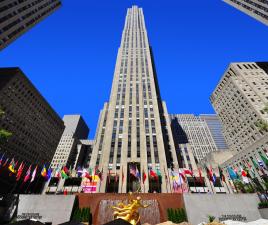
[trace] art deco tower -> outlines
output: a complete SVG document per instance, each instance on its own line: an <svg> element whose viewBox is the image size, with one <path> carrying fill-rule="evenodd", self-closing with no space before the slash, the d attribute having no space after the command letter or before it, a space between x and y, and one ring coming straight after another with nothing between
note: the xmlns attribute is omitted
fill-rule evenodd
<svg viewBox="0 0 268 225"><path fill-rule="evenodd" d="M97 166L103 173L103 180L97 189L101 192L124 192L137 190L141 183L141 190L146 192L151 191L166 192L170 192L170 186L166 178L168 172L168 168L177 168L178 164L177 155L175 151L168 115L165 104L161 99L152 55L152 51L149 44L144 19L143 10L133 5L127 12L121 43L117 57L112 88L109 102L105 104L100 116L94 147L90 164L91 168ZM138 168L140 175L144 171L147 177L144 184L134 177L130 175L130 167ZM149 179L148 172L151 167L156 172L161 173L161 179Z"/></svg>

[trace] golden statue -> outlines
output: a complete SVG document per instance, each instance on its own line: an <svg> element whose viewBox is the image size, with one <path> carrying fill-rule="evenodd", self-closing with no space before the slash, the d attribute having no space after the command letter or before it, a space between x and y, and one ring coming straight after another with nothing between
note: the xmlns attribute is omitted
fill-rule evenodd
<svg viewBox="0 0 268 225"><path fill-rule="evenodd" d="M138 209L141 208L146 208L150 205L142 205L141 200L141 196L140 198L139 196L135 199L130 200L130 203L125 205L125 204L121 202L117 206L113 206L111 207L114 211L114 219L122 219L128 222L133 225L138 225L140 222L140 216L138 212Z"/></svg>

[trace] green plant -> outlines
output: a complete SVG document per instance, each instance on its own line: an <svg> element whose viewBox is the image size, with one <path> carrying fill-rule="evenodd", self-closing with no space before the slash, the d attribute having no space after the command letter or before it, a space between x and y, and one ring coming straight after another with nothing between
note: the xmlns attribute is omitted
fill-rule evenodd
<svg viewBox="0 0 268 225"><path fill-rule="evenodd" d="M209 215L208 216L208 221L211 223L216 219L215 216Z"/></svg>
<svg viewBox="0 0 268 225"><path fill-rule="evenodd" d="M260 209L263 208L268 208L268 201L264 202L259 202L258 205Z"/></svg>
<svg viewBox="0 0 268 225"><path fill-rule="evenodd" d="M234 183L235 187L243 193L246 193L245 184L243 183L239 180L235 180Z"/></svg>
<svg viewBox="0 0 268 225"><path fill-rule="evenodd" d="M255 191L253 187L254 186L248 185L245 186L246 193L255 193Z"/></svg>
<svg viewBox="0 0 268 225"><path fill-rule="evenodd" d="M175 209L171 208L168 208L167 211L168 220L174 223L179 223L187 221L187 218L186 213L184 208L179 208Z"/></svg>

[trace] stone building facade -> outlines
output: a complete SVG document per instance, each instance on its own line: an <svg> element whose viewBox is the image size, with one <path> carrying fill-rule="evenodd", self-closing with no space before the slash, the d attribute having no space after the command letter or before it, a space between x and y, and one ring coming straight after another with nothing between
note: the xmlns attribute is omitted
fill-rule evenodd
<svg viewBox="0 0 268 225"><path fill-rule="evenodd" d="M241 11L252 17L265 24L266 25L268 25L268 1L266 0L223 0L223 1Z"/></svg>
<svg viewBox="0 0 268 225"><path fill-rule="evenodd" d="M210 98L213 106L219 117L223 126L223 133L230 149L235 156L222 164L225 169L229 166L240 169L242 166L254 167L253 161L257 163L264 163L260 155L267 157L268 141L268 130L267 126L268 118L267 108L268 100L268 63L243 62L239 63L231 63L216 87ZM266 179L267 171L256 173L257 180Z"/></svg>

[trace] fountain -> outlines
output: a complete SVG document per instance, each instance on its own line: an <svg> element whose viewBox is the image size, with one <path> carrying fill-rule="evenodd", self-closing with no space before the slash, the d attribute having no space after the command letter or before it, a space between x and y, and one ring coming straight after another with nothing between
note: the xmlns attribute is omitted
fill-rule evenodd
<svg viewBox="0 0 268 225"><path fill-rule="evenodd" d="M160 223L160 217L159 206L157 200L140 200L141 204L146 206L148 205L150 206L145 208L141 208L138 210L140 217L140 223L143 224L145 223L156 224ZM127 205L130 203L129 200L101 200L99 205L98 222L100 224L104 224L109 222L113 220L114 218L114 211L111 207L116 207L121 203L125 204L123 205Z"/></svg>

